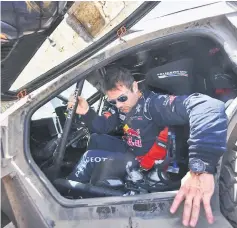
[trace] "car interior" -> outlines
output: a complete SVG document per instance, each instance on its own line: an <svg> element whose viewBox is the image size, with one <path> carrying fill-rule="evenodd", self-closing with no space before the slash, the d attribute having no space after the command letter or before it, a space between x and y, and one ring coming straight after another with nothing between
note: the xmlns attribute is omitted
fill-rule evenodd
<svg viewBox="0 0 237 228"><path fill-rule="evenodd" d="M176 149L175 154L168 154L166 159L161 163L155 164L153 168L147 172L146 178L141 182L132 182L125 178L110 176L104 177L94 180L87 184L66 179L87 149L88 142L92 133L87 128L78 115L74 116L66 142L62 160L59 171L56 178L51 176L53 168L55 164L55 157L59 155L56 151L65 129L68 114L67 103L70 94L74 92L75 84L62 93L58 95L35 112L31 120L30 133L30 143L31 155L35 162L42 171L49 179L61 195L69 199L74 199L113 196L124 196L134 194L142 194L156 192L177 190L180 186L181 180L185 175L188 170L188 146L187 142L189 135L189 126L174 126ZM237 94L237 76L233 70L225 53L220 45L207 37L195 36L179 39L174 42L167 44L139 50L109 63L111 65L123 66L131 71L141 90L151 90L158 93L176 95L188 95L194 93L202 93L223 101L227 109ZM107 65L90 73L87 77L82 90L82 94L87 100L90 106L94 108L98 115L102 115L110 108L105 96L100 88L100 81L106 71ZM178 172L171 172L165 171L164 167L167 166L172 159L176 161L178 168ZM122 127L109 134L118 137L122 137ZM164 168L163 173L157 171ZM96 170L97 174L102 170ZM157 177L151 178L152 175Z"/></svg>

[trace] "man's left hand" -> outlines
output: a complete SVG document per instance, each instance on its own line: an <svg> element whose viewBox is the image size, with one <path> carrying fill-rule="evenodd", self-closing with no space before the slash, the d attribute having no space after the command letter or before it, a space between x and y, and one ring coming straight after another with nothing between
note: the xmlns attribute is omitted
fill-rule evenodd
<svg viewBox="0 0 237 228"><path fill-rule="evenodd" d="M171 213L175 213L181 202L185 199L183 217L183 225L186 226L191 225L189 226L195 227L197 223L199 215L201 202L203 202L207 220L211 225L214 221L214 218L210 204L211 198L214 192L214 186L215 188L214 179L214 175L205 173L198 175L193 174L195 173L188 172L182 180L182 184L180 189L177 194L174 200L170 210Z"/></svg>

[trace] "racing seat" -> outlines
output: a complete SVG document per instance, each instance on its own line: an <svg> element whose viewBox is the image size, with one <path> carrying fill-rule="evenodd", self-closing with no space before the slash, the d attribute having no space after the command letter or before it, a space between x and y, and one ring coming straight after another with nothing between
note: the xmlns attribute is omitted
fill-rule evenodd
<svg viewBox="0 0 237 228"><path fill-rule="evenodd" d="M236 83L234 80L235 77L234 77L233 73L228 73L228 74L222 69L218 66L215 66L210 69L209 76L212 87L213 97L214 97L224 102L225 103L225 107L226 109L237 96L237 90Z"/></svg>
<svg viewBox="0 0 237 228"><path fill-rule="evenodd" d="M151 69L146 75L145 82L148 87L152 90L156 91L156 88L164 90L171 94L178 95L184 95L191 94L193 89L192 89L194 83L192 79L193 79L192 75L193 61L192 59L184 59L176 61Z"/></svg>
<svg viewBox="0 0 237 228"><path fill-rule="evenodd" d="M170 62L166 64L152 69L147 73L145 81L147 87L154 91L164 90L168 92L167 93L175 95L189 95L193 93L200 92L220 100L224 102L226 107L227 108L231 102L237 95L237 88L232 74L227 74L222 68L214 66L210 68L208 75L198 78L195 74L194 66L194 62L191 58L187 58L176 61ZM195 81L198 80L198 82Z"/></svg>

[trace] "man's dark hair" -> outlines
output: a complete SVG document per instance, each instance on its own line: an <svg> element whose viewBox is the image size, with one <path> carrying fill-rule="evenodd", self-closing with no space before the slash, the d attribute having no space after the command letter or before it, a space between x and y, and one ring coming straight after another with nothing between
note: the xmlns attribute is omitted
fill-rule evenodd
<svg viewBox="0 0 237 228"><path fill-rule="evenodd" d="M117 83L121 83L125 85L128 88L132 90L132 85L134 81L134 78L129 70L125 68L116 66L110 66L105 69L106 71L106 72L103 78L102 87L104 91L108 91L117 88Z"/></svg>

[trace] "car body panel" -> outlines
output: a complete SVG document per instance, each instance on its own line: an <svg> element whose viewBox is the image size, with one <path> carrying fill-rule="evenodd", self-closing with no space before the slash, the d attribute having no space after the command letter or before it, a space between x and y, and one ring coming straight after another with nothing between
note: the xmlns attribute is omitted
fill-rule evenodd
<svg viewBox="0 0 237 228"><path fill-rule="evenodd" d="M211 18L223 15L230 15L234 18L236 17L237 7L236 5L230 5L225 2L217 2L212 4L207 5L203 5L197 8L192 9L188 9L184 11L175 13L170 15L159 17L155 17L149 18L149 14L157 15L159 12L159 8L158 6L154 9L145 17L131 28L132 30L137 31L130 34L123 36L124 41L128 41L140 37L142 40L142 35L147 35L156 32L160 34L157 36L164 36L173 32L176 32L176 26L187 24L183 29L183 30L198 26L198 24L192 23L199 20ZM103 52L119 44L123 41L119 40L116 40L105 48L99 52Z"/></svg>
<svg viewBox="0 0 237 228"><path fill-rule="evenodd" d="M157 225L161 225L165 227L183 227L182 222L182 218L183 204L175 215L169 214L169 209L175 194L175 192L159 193L154 193L140 196L100 198L89 200L77 200L81 202L79 207L73 206L75 200L69 200L65 199L65 201L71 201L72 207L63 207L54 202L52 197L45 195L39 185L37 183L37 191L35 188L34 183L31 182L30 173L25 174L18 172L15 176L11 175L12 182L11 184L13 193L16 199L14 203L18 205L21 208L16 208L20 218L25 218L24 220L25 225L34 224L39 224L39 227L77 227L78 225L81 227L105 227L143 227L148 225L151 227L157 227ZM215 219L215 223L210 227L222 227L231 228L230 224L224 219L219 210L218 190L217 188L215 194L211 202ZM199 222L197 227L209 227L204 213L204 209L202 207ZM32 217L35 213L40 216L34 221ZM32 205L29 207L23 206L25 205ZM26 193L30 191L30 196ZM23 198L25 203L22 202Z"/></svg>

